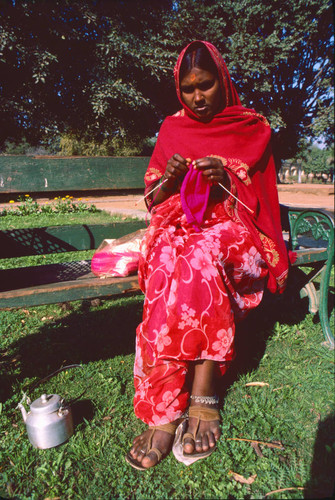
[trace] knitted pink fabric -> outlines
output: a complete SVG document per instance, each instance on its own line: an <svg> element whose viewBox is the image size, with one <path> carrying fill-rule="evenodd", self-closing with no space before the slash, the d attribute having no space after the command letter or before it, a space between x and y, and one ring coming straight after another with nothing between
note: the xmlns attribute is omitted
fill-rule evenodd
<svg viewBox="0 0 335 500"><path fill-rule="evenodd" d="M182 207L187 219L188 223L193 225L194 229L199 232L201 231L200 226L203 221L208 202L210 190L210 184L207 179L203 176L201 171L195 169L191 163L189 170L184 179L181 188L181 201Z"/></svg>

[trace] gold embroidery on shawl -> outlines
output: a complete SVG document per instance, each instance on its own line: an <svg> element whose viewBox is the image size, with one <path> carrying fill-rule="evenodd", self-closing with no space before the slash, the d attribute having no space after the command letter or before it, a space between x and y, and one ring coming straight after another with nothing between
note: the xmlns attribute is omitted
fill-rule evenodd
<svg viewBox="0 0 335 500"><path fill-rule="evenodd" d="M260 119L266 126L270 126L270 125L267 119L262 115L258 113L254 112L255 113L248 111L250 112L243 112L243 115L249 115L254 116Z"/></svg>
<svg viewBox="0 0 335 500"><path fill-rule="evenodd" d="M249 185L251 184L251 181L249 175L248 176L249 166L245 163L243 163L240 159L230 158L224 158L220 156L216 155L210 155L210 157L216 158L221 160L223 165L224 166L228 169L235 173L244 184Z"/></svg>
<svg viewBox="0 0 335 500"><path fill-rule="evenodd" d="M281 275L276 278L276 281L278 284L279 289L283 288L285 286L287 279L288 274L288 270L285 270Z"/></svg>
<svg viewBox="0 0 335 500"><path fill-rule="evenodd" d="M236 217L236 199L229 195L224 201L224 207L227 214L232 220L238 220ZM230 190L232 194L236 196L236 188L235 184L232 184Z"/></svg>
<svg viewBox="0 0 335 500"><path fill-rule="evenodd" d="M234 220L236 219L235 214L235 201L231 196L224 201L224 207L227 214L232 220Z"/></svg>
<svg viewBox="0 0 335 500"><path fill-rule="evenodd" d="M276 251L276 246L273 240L266 236L262 233L258 231L263 247L265 252L266 258L268 262L272 267L276 267L279 261L279 254L277 250Z"/></svg>
<svg viewBox="0 0 335 500"><path fill-rule="evenodd" d="M145 181L148 183L154 182L162 177L162 173L157 169L152 167L150 168L149 168L144 177Z"/></svg>
<svg viewBox="0 0 335 500"><path fill-rule="evenodd" d="M185 114L185 110L183 109L181 110L180 110L173 115L171 116L176 117L183 117Z"/></svg>

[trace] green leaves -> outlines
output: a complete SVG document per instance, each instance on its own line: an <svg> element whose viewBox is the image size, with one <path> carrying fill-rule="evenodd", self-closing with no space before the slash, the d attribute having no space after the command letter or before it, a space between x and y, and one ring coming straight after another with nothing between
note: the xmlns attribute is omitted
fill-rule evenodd
<svg viewBox="0 0 335 500"><path fill-rule="evenodd" d="M206 39L217 45L226 60L244 104L266 115L272 127L278 132L277 151L281 159L294 156L301 137L323 137L328 145L332 140L333 68L332 60L333 46L332 5L328 0L289 0L256 3L252 0L201 1L187 0L99 1L88 0L20 1L9 1L0 3L1 28L0 45L0 146L9 138L17 140L25 136L30 143L49 142L63 134L72 134L79 140L86 135L98 145L107 140L110 144L110 154L117 154L112 140L123 129L127 143L137 142L139 154L143 151L145 138L154 136L165 116L174 113L179 107L174 88L173 68L180 50L193 39ZM122 151L128 150L125 142Z"/></svg>

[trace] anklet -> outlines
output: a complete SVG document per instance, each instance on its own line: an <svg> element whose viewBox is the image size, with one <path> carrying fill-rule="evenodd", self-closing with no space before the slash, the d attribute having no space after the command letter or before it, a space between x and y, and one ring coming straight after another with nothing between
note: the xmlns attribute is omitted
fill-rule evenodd
<svg viewBox="0 0 335 500"><path fill-rule="evenodd" d="M212 405L218 404L219 400L218 396L203 396L191 395L190 398L191 399L195 401L196 403L200 403Z"/></svg>

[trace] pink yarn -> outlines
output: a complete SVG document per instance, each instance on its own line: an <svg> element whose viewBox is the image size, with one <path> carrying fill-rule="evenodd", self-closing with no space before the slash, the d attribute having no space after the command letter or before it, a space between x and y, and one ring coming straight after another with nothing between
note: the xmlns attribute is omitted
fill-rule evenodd
<svg viewBox="0 0 335 500"><path fill-rule="evenodd" d="M203 176L201 171L195 169L192 163L184 179L181 188L181 201L182 207L187 219L188 223L192 224L195 230L199 232L201 231L200 226L203 222L205 212L207 207L210 191L210 184L207 179Z"/></svg>

